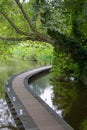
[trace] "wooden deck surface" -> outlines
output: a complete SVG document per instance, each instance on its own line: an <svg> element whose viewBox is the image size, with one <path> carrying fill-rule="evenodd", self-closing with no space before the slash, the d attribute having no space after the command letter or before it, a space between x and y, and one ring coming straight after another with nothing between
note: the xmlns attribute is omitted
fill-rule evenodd
<svg viewBox="0 0 87 130"><path fill-rule="evenodd" d="M61 124L55 117L56 116L52 116L54 115L52 114L37 100L26 88L24 84L24 79L29 75L33 75L31 74L38 72L36 71L40 71L41 67L40 69L37 69L31 70L27 72L25 72L15 77L13 81L12 82L12 87L14 91L16 94L16 95L21 102L25 108L26 110L32 118L36 125L37 125L38 129L39 130L73 130L72 128L68 126L68 123L66 129L65 127L65 123L64 126L62 122ZM34 128L30 128L32 129L26 129L29 130L38 130ZM45 67L41 68L44 69L44 68Z"/></svg>

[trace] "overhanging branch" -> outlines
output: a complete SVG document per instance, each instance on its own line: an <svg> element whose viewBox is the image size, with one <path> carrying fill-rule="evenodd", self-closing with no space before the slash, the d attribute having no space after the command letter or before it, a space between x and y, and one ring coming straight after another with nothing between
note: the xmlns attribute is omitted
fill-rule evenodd
<svg viewBox="0 0 87 130"><path fill-rule="evenodd" d="M24 41L29 40L33 41L46 42L46 41L36 37L29 35L31 36L16 38L18 37L10 37L0 36L0 40L7 41Z"/></svg>
<svg viewBox="0 0 87 130"><path fill-rule="evenodd" d="M26 13L22 5L19 0L15 0L15 2L16 2L24 17L28 23L28 24L34 35L36 35L39 39L43 39L41 40L49 43L54 44L54 40L53 40L46 36L38 32L34 29L32 25L29 17Z"/></svg>
<svg viewBox="0 0 87 130"><path fill-rule="evenodd" d="M34 41L41 41L51 43L53 46L55 42L53 42L55 41L46 36L36 31L33 27L30 21L30 19L28 15L26 13L22 5L19 1L20 0L15 0L15 2L16 2L24 17L28 23L29 26L32 32L32 35L31 35L26 32L20 30L14 23L4 12L5 11L2 12L1 10L0 12L9 23L11 26L16 32L17 33L21 35L25 35L26 37L19 38L11 37L6 37L0 36L0 38L1 40L14 41L31 40Z"/></svg>
<svg viewBox="0 0 87 130"><path fill-rule="evenodd" d="M33 32L35 31L30 21L30 19L28 15L26 13L22 5L19 0L15 0L15 1L17 4L23 15L27 22L28 22L29 26Z"/></svg>
<svg viewBox="0 0 87 130"><path fill-rule="evenodd" d="M29 38L27 37L18 38L14 37L6 37L0 36L0 39L6 41L22 41L29 40Z"/></svg>
<svg viewBox="0 0 87 130"><path fill-rule="evenodd" d="M16 32L17 33L19 34L28 36L28 33L25 32L20 30L13 22L4 12L0 11L0 12L9 23Z"/></svg>

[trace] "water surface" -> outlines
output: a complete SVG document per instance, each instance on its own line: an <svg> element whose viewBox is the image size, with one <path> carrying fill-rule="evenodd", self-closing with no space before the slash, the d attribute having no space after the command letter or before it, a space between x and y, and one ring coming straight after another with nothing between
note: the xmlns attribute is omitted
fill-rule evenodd
<svg viewBox="0 0 87 130"><path fill-rule="evenodd" d="M8 78L16 73L16 74L21 72L22 71L27 70L31 68L35 67L35 64L28 61L24 61L15 59L14 60L12 59L10 60L9 60L7 64L3 63L0 63L0 130L17 130L16 125L12 116L6 102L5 97L5 84Z"/></svg>
<svg viewBox="0 0 87 130"><path fill-rule="evenodd" d="M45 75L47 76L42 77L31 84L30 86L33 90L36 93L54 110L64 119L76 130L87 130L87 89L85 86L78 82L66 82L68 83L55 81L50 81L51 76L49 75ZM20 73L22 71L27 70L31 68L35 68L36 65L33 62L33 64L27 61L13 60L12 60L8 62L8 64L1 63L0 66L0 130L16 130L16 126L11 114L6 103L5 98L5 84L7 79L11 76L16 73Z"/></svg>
<svg viewBox="0 0 87 130"><path fill-rule="evenodd" d="M87 87L82 84L76 81L68 82L62 82L54 81L50 81L51 76L49 75L45 75L47 76L42 77L39 79L35 81L31 84L29 85L33 91L43 99L54 111L59 114L59 116L65 120L76 130L87 130Z"/></svg>

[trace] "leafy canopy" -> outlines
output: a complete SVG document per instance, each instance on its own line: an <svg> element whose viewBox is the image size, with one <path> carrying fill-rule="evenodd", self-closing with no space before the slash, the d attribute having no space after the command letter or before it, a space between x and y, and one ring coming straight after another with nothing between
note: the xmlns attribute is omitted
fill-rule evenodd
<svg viewBox="0 0 87 130"><path fill-rule="evenodd" d="M24 0L7 0L5 1L1 0L0 3L0 39L10 41L22 41L27 40L38 41L47 42L54 46L56 49L64 53L65 53L76 62L79 68L80 72L80 76L85 74L87 78L87 29L87 0L72 0L74 1L68 0L28 0L30 1Z"/></svg>

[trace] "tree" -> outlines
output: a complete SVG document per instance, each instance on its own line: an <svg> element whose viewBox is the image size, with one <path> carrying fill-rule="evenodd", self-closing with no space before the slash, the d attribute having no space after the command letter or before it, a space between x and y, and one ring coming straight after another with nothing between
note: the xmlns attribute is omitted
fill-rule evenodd
<svg viewBox="0 0 87 130"><path fill-rule="evenodd" d="M0 15L1 13L0 19L3 21L0 24L2 27L2 29L0 29L1 32L0 39L10 41L33 40L31 41L42 41L47 42L54 46L55 49L56 47L56 50L60 50L60 51L65 53L71 57L77 64L79 69L79 73L78 77L84 82L86 83L87 77L87 27L87 4L86 0L72 0L74 1L68 0L31 0L27 2L23 1L22 2L18 0L9 0L5 1L1 0L0 3Z"/></svg>

